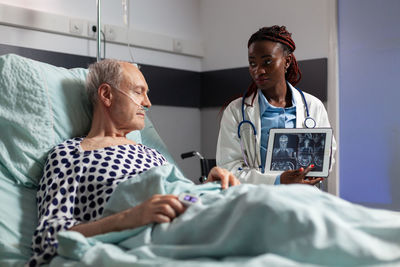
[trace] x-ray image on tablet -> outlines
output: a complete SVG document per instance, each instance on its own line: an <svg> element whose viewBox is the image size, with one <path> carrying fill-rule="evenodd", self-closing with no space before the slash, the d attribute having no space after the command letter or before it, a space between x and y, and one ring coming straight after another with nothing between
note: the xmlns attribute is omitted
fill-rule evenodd
<svg viewBox="0 0 400 267"><path fill-rule="evenodd" d="M306 176L321 177L327 177L329 173L332 137L332 129L328 128L298 129L299 128L289 129L270 129L266 160L266 171L278 174L284 171L297 169L302 167L305 168L313 164L315 167Z"/></svg>

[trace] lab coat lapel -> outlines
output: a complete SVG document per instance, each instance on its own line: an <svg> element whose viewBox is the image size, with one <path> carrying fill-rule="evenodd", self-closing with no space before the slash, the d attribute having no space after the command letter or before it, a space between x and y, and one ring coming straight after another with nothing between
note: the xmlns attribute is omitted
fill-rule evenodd
<svg viewBox="0 0 400 267"><path fill-rule="evenodd" d="M260 153L260 140L261 128L260 111L258 99L258 94L257 92L252 106L251 102L253 98L252 96L245 98L245 118L253 123L256 129L256 146L254 143L254 136L252 132L253 130L249 124L246 125L246 132L245 137L243 141L245 149L249 154L248 155L250 161L249 164L253 163L255 158L255 166L251 166L257 169L260 165L261 160Z"/></svg>

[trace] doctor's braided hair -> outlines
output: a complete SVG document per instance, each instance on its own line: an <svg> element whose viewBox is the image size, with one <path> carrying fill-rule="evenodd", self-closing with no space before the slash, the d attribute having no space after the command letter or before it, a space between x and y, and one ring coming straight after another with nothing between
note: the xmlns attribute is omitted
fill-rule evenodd
<svg viewBox="0 0 400 267"><path fill-rule="evenodd" d="M292 59L290 64L285 75L287 81L294 86L301 80L301 73L296 59L293 53L296 47L294 42L291 36L292 34L288 32L285 26L273 25L275 26L261 28L251 36L248 42L248 47L253 43L259 41L265 41L267 40L280 43L282 46L285 56L291 54L292 54ZM257 91L257 87L254 81L250 84L246 96L249 96Z"/></svg>

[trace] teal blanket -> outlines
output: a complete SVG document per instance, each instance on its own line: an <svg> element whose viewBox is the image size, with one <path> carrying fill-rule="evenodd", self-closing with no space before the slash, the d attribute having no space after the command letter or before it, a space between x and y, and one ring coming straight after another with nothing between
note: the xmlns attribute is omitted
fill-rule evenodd
<svg viewBox="0 0 400 267"><path fill-rule="evenodd" d="M222 191L218 183L196 185L187 180L172 164L151 169L119 185L107 204L105 215L114 213L139 204L154 194L178 194L182 192L190 192L200 195L201 202L190 207L181 215L170 223L148 225L140 228L86 238L76 232L61 232L58 237L59 241L58 256L52 260L50 266L175 266L213 266L217 264L223 266L308 266L365 266L400 265L400 215L395 212L371 209L350 203L306 185L271 186L239 185Z"/></svg>

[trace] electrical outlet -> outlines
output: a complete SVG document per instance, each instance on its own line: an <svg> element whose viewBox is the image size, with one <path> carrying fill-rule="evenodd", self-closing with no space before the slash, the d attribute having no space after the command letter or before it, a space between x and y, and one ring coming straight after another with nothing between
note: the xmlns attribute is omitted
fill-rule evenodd
<svg viewBox="0 0 400 267"><path fill-rule="evenodd" d="M105 39L108 41L112 41L116 39L117 31L117 27L110 25L105 25L104 28Z"/></svg>
<svg viewBox="0 0 400 267"><path fill-rule="evenodd" d="M70 19L70 33L78 35L82 35L83 31L83 24L84 24L83 20L77 19Z"/></svg>
<svg viewBox="0 0 400 267"><path fill-rule="evenodd" d="M87 34L88 32L88 37L92 38L96 38L97 34L97 23L95 22L88 22L88 29ZM101 38L103 38L102 36Z"/></svg>

